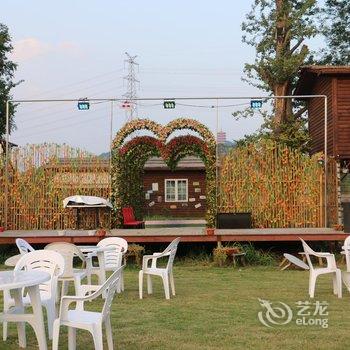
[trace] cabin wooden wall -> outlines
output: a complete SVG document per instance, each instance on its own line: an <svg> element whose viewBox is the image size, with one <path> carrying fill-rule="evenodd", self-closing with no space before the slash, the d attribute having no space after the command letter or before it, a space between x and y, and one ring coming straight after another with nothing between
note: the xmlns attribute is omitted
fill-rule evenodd
<svg viewBox="0 0 350 350"><path fill-rule="evenodd" d="M148 191L152 190L152 183L158 183L158 190L150 194L150 199L145 199L144 214L146 215L184 217L204 217L206 210L206 199L201 199L200 196L205 196L206 194L205 170L177 170L173 172L166 170L146 170L144 175L143 186L145 196ZM188 195L189 201L185 203L177 202L165 202L165 179L188 179Z"/></svg>
<svg viewBox="0 0 350 350"><path fill-rule="evenodd" d="M320 98L314 98L309 100L308 104L309 122L309 131L311 139L311 153L324 152L324 99ZM313 95L317 94L324 95L328 95L328 140L327 144L328 150L328 154L333 154L334 150L333 119L333 112L332 89L332 77L319 77L316 81L312 93Z"/></svg>
<svg viewBox="0 0 350 350"><path fill-rule="evenodd" d="M339 77L335 78L334 89L335 111L335 118L336 122L335 127L336 132L335 133L336 155L338 155L343 159L350 159L350 76L346 77Z"/></svg>
<svg viewBox="0 0 350 350"><path fill-rule="evenodd" d="M350 159L350 76L321 76L318 77L312 90L312 94L322 94L328 96L328 154L343 159ZM324 100L320 98L310 99L309 106L309 130L311 138L311 153L324 152Z"/></svg>

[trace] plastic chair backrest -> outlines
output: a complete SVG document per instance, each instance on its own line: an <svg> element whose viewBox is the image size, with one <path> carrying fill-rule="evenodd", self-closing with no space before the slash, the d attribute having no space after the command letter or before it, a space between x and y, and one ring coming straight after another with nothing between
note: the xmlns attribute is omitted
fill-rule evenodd
<svg viewBox="0 0 350 350"><path fill-rule="evenodd" d="M118 284L121 279L121 275L123 267L125 266L121 266L111 275L105 283L107 291L107 295L106 295L104 304L102 310L102 317L104 320L110 315L110 311L113 301L114 296L116 292Z"/></svg>
<svg viewBox="0 0 350 350"><path fill-rule="evenodd" d="M128 244L126 240L122 238L118 237L109 237L104 239L103 239L96 245L99 247L113 247L114 249L110 251L105 251L104 254L104 264L106 269L113 269L113 270L120 267L122 263L122 254L126 253L126 252L128 248Z"/></svg>
<svg viewBox="0 0 350 350"><path fill-rule="evenodd" d="M348 236L344 241L344 247L348 247L350 250L350 236Z"/></svg>
<svg viewBox="0 0 350 350"><path fill-rule="evenodd" d="M134 212L132 207L124 207L126 208L122 208L122 211L124 223L126 223L130 222L135 221L135 219Z"/></svg>
<svg viewBox="0 0 350 350"><path fill-rule="evenodd" d="M350 272L350 236L349 236L344 240L344 244L345 256L347 268L347 272Z"/></svg>
<svg viewBox="0 0 350 350"><path fill-rule="evenodd" d="M174 239L163 252L164 253L170 253L167 265L167 269L170 270L172 269L174 260L177 250L178 245L180 241L180 237Z"/></svg>
<svg viewBox="0 0 350 350"><path fill-rule="evenodd" d="M46 250L50 250L55 251L61 254L63 257L65 261L65 268L62 275L60 277L66 278L73 277L74 273L73 265L73 261L75 256L79 257L84 263L86 260L84 256L78 247L71 243L65 242L55 242L47 245L44 249Z"/></svg>
<svg viewBox="0 0 350 350"><path fill-rule="evenodd" d="M22 255L35 250L27 241L21 238L17 238L16 240L16 244L19 250L20 254L22 254Z"/></svg>
<svg viewBox="0 0 350 350"><path fill-rule="evenodd" d="M300 239L302 243L304 252L310 269L314 269L313 266L310 256L311 255L315 255L315 251L313 250L312 249L304 240L300 238Z"/></svg>
<svg viewBox="0 0 350 350"><path fill-rule="evenodd" d="M50 280L46 282L39 285L40 292L46 294L50 297L55 296L57 291L57 280L64 270L65 261L61 254L54 251L42 250L36 250L23 255L17 263L14 269L15 272L20 270L33 271L37 270L46 272L50 274L51 278Z"/></svg>

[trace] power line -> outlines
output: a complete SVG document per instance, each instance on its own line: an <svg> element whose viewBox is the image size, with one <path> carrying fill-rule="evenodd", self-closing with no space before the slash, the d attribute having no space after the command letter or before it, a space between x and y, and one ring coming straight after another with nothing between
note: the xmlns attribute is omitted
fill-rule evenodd
<svg viewBox="0 0 350 350"><path fill-rule="evenodd" d="M41 130L43 131L38 133L38 132L15 137L17 140L17 138L21 139L33 136L40 135L44 133L46 134L47 133L54 131L68 128L73 126L78 125L89 122L94 121L101 118L100 116L96 117L96 116L94 117L89 119L85 119L81 121L76 122L64 125L65 126L59 126L57 127L44 130Z"/></svg>
<svg viewBox="0 0 350 350"><path fill-rule="evenodd" d="M27 129L25 130L29 130L44 126L54 124L58 122L58 123L62 121L69 120L73 118L80 117L82 116L82 113L86 113L86 111L76 111L76 113L67 115L66 114L64 118L60 118L52 121L48 121L41 123L35 124L25 128ZM98 111L103 109L101 108L95 108L94 110L90 109L89 112L93 112ZM94 103L91 104L98 104L107 103L109 102L98 102Z"/></svg>
<svg viewBox="0 0 350 350"><path fill-rule="evenodd" d="M48 90L42 92L31 97L32 98L38 96L38 97L65 88L77 85L79 85L85 82L97 79L103 76L109 75L117 72L121 72L123 69L124 68L121 68L114 70L91 77L87 79L82 80L72 83L64 85Z"/></svg>

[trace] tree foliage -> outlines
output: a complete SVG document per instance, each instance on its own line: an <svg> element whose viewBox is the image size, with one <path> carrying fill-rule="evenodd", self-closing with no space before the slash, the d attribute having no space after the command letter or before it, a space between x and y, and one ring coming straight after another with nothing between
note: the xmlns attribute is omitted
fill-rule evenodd
<svg viewBox="0 0 350 350"><path fill-rule="evenodd" d="M243 37L243 42L253 47L256 53L254 63L247 63L244 70L246 75L245 81L254 86L275 96L281 96L292 95L299 69L305 63L309 56L309 50L306 41L318 33L316 18L317 8L316 0L254 0L251 11L247 15L242 25ZM276 99L270 113L263 113L264 123L261 132L255 136L272 137L283 142L287 141L289 145L297 144L302 149L307 142L306 121L303 117L306 109L288 99Z"/></svg>
<svg viewBox="0 0 350 350"><path fill-rule="evenodd" d="M5 134L6 130L6 101L12 99L11 90L20 82L14 82L14 74L17 68L17 64L16 64L9 59L8 56L12 51L13 47L11 43L11 38L8 29L5 25L0 23L0 139ZM15 105L11 104L9 112L10 122L10 130L12 130L15 126L13 118L15 111Z"/></svg>
<svg viewBox="0 0 350 350"><path fill-rule="evenodd" d="M323 28L323 33L327 45L322 51L322 57L320 63L338 65L350 65L350 0L326 0L323 12L324 15L322 19Z"/></svg>

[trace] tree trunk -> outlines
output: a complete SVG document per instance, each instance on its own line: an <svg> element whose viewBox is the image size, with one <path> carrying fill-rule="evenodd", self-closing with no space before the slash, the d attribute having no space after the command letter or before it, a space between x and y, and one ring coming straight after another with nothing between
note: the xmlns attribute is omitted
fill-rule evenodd
<svg viewBox="0 0 350 350"><path fill-rule="evenodd" d="M283 63L283 58L290 50L290 46L291 44L288 38L287 33L289 29L288 24L288 7L284 2L287 0L275 0L276 10L276 59L279 60L280 59ZM277 133L282 123L283 124L291 115L292 111L292 104L290 99L276 99L275 104L275 109L274 128ZM287 79L286 81L282 82L276 82L274 88L274 96L285 96L291 94L290 83Z"/></svg>

